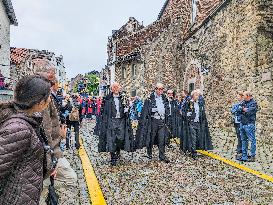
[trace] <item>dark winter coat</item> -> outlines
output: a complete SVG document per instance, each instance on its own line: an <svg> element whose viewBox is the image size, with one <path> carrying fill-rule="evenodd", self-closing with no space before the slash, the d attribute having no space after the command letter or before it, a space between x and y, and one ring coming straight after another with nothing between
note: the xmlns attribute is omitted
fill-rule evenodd
<svg viewBox="0 0 273 205"><path fill-rule="evenodd" d="M242 112L241 118L241 122L243 125L254 124L256 123L256 114L258 110L258 106L256 101L253 98L249 101L244 101L242 104L242 109L245 108L247 108L247 112Z"/></svg>
<svg viewBox="0 0 273 205"><path fill-rule="evenodd" d="M111 120L116 117L117 111L115 105L113 94L111 93L105 98L102 116L101 121L100 133L99 138L99 152L111 152L115 151L111 149L111 143L113 143L111 129ZM119 111L121 115L121 119L125 120L124 121L124 145L123 150L128 151L128 152L133 151L134 144L133 133L130 120L129 117L129 112L125 113L124 112L125 106L124 108L124 103L122 103L122 99L120 96L120 106L119 104L120 109Z"/></svg>
<svg viewBox="0 0 273 205"><path fill-rule="evenodd" d="M145 100L144 104L140 118L135 141L136 149L141 149L148 146L152 138L152 108L156 107L156 103L155 96L154 92L153 92L148 99ZM167 125L167 121L168 113L170 112L169 108L168 101L165 95L162 95L163 102L165 106L165 117L164 124ZM166 143L167 143L170 130L165 125L165 132L166 140L165 138ZM155 140L153 145L157 145L157 140Z"/></svg>
<svg viewBox="0 0 273 205"><path fill-rule="evenodd" d="M43 166L44 152L43 145L36 133L39 133L40 126L34 118L29 117L22 113L16 113L16 110L10 107L1 111L0 120L0 205L19 205L23 204L34 205L38 205L43 184ZM0 106L0 110L4 107Z"/></svg>

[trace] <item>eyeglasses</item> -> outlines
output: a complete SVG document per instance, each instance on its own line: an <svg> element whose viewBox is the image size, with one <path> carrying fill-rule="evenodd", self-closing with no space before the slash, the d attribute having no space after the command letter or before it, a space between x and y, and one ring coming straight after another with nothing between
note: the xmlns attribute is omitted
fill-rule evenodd
<svg viewBox="0 0 273 205"><path fill-rule="evenodd" d="M164 88L155 88L158 90L164 90Z"/></svg>
<svg viewBox="0 0 273 205"><path fill-rule="evenodd" d="M174 94L170 92L169 92L166 94Z"/></svg>

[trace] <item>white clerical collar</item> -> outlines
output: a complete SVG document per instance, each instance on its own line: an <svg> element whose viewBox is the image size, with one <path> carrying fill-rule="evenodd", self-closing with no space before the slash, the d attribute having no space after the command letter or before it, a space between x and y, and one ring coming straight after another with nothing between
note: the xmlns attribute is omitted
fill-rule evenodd
<svg viewBox="0 0 273 205"><path fill-rule="evenodd" d="M156 91L155 94L154 92L155 98L161 98L163 96L161 95L157 95Z"/></svg>

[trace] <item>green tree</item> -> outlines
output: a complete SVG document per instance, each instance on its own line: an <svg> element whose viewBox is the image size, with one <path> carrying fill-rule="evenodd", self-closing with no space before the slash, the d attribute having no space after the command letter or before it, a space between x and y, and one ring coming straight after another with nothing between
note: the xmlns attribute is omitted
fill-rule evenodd
<svg viewBox="0 0 273 205"><path fill-rule="evenodd" d="M98 95L99 93L99 79L98 75L90 73L91 74L87 74L84 76L88 79L87 88L86 88L89 95Z"/></svg>

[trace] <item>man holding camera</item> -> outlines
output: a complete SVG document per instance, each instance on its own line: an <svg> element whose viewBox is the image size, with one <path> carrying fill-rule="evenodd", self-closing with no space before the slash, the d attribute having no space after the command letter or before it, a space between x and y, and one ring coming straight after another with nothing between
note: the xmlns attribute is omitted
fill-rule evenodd
<svg viewBox="0 0 273 205"><path fill-rule="evenodd" d="M255 136L256 129L256 125L255 127L256 121L256 114L258 110L257 102L253 99L251 92L246 91L245 93L244 91L244 101L242 104L242 111L241 120L240 133L242 141L242 158L238 159L241 161L248 162L253 162L255 161L256 151L256 134ZM251 141L251 146L250 150L251 154L248 158L248 141Z"/></svg>

